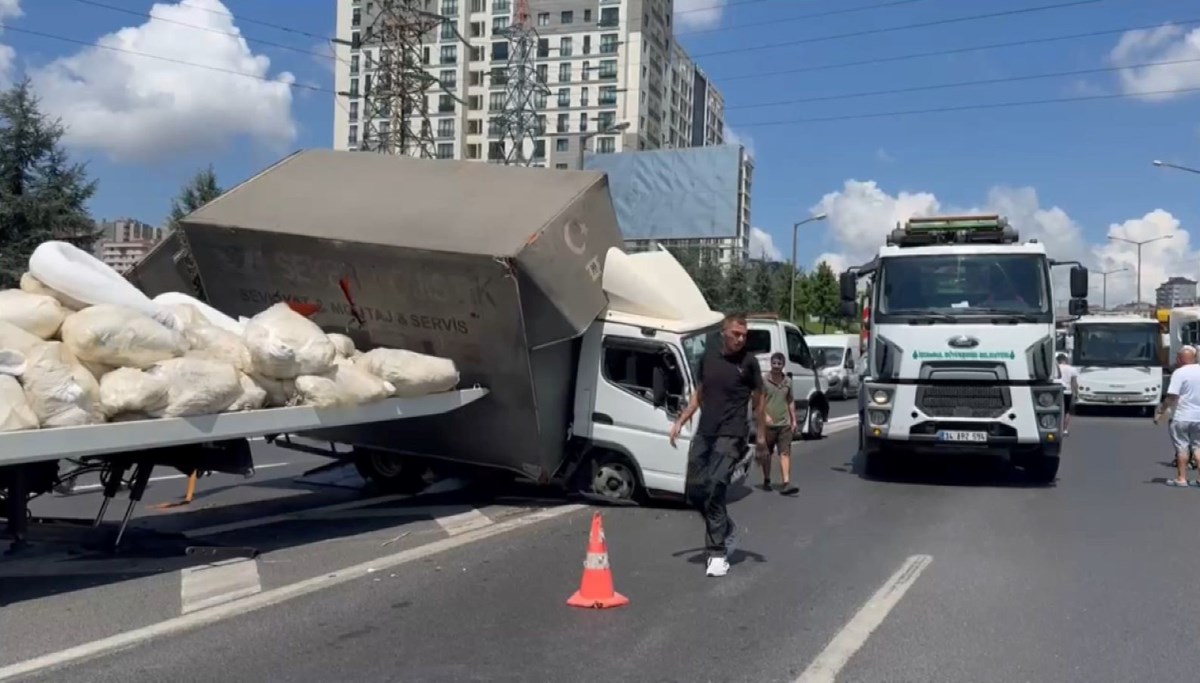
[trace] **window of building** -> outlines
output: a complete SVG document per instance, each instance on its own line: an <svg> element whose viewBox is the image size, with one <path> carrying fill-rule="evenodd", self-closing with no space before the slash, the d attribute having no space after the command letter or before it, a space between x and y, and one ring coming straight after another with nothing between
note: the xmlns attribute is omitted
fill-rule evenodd
<svg viewBox="0 0 1200 683"><path fill-rule="evenodd" d="M468 134L482 134L482 119L468 119Z"/></svg>
<svg viewBox="0 0 1200 683"><path fill-rule="evenodd" d="M549 26L550 20L550 14L547 12L541 12L537 14L537 27L545 27Z"/></svg>
<svg viewBox="0 0 1200 683"><path fill-rule="evenodd" d="M454 147L452 143L439 143L436 147L436 155L438 159L453 159L453 153Z"/></svg>
<svg viewBox="0 0 1200 683"><path fill-rule="evenodd" d="M590 74L591 66L589 61L583 61L581 69L581 80L586 81L590 79Z"/></svg>
<svg viewBox="0 0 1200 683"><path fill-rule="evenodd" d="M497 14L501 13L506 13L511 11L511 0L494 0L492 12Z"/></svg>
<svg viewBox="0 0 1200 683"><path fill-rule="evenodd" d="M350 68L350 75L355 76L359 74L359 61L360 59L358 55L354 55L351 57Z"/></svg>
<svg viewBox="0 0 1200 683"><path fill-rule="evenodd" d="M599 79L615 79L617 76L617 60L601 60L599 67Z"/></svg>
<svg viewBox="0 0 1200 683"><path fill-rule="evenodd" d="M440 33L441 40L451 40L456 38L456 32L454 24L447 22L441 24Z"/></svg>
<svg viewBox="0 0 1200 683"><path fill-rule="evenodd" d="M361 21L362 17L360 8L354 8L352 11L352 26L357 27L361 26Z"/></svg>
<svg viewBox="0 0 1200 683"><path fill-rule="evenodd" d="M486 31L486 24L483 22L471 22L469 31L470 37L474 38L483 37Z"/></svg>
<svg viewBox="0 0 1200 683"><path fill-rule="evenodd" d="M440 63L445 64L452 64L457 63L457 45L443 45L440 49Z"/></svg>
<svg viewBox="0 0 1200 683"><path fill-rule="evenodd" d="M480 158L480 145L476 144L468 144L466 152L466 158L469 159L476 160Z"/></svg>
<svg viewBox="0 0 1200 683"><path fill-rule="evenodd" d="M572 55L573 51L572 42L573 44L572 37L562 37L560 40L560 46L559 51L561 57L568 57Z"/></svg>
<svg viewBox="0 0 1200 683"><path fill-rule="evenodd" d="M580 92L580 106L585 107L589 106L589 88L583 87Z"/></svg>
<svg viewBox="0 0 1200 683"><path fill-rule="evenodd" d="M479 86L483 84L483 71L473 70L469 72L469 85L474 86Z"/></svg>
<svg viewBox="0 0 1200 683"><path fill-rule="evenodd" d="M569 166L565 163L555 163L555 168L559 170L566 170Z"/></svg>
<svg viewBox="0 0 1200 683"><path fill-rule="evenodd" d="M562 133L570 132L569 129L569 124L568 115L564 113L557 116L556 128L557 132Z"/></svg>
<svg viewBox="0 0 1200 683"><path fill-rule="evenodd" d="M538 91L533 94L533 107L536 109L545 109L547 106L548 97L546 92L542 91Z"/></svg>
<svg viewBox="0 0 1200 683"><path fill-rule="evenodd" d="M582 132L586 132L588 129L589 121L588 112L581 112L579 118L579 130Z"/></svg>
<svg viewBox="0 0 1200 683"><path fill-rule="evenodd" d="M569 151L569 139L565 138L555 138L555 144L556 152L564 153Z"/></svg>
<svg viewBox="0 0 1200 683"><path fill-rule="evenodd" d="M540 82L544 84L548 81L548 65L544 64L539 64L536 68L537 76Z"/></svg>
<svg viewBox="0 0 1200 683"><path fill-rule="evenodd" d="M583 37L583 43L582 54L587 55L591 54L591 47L592 41L590 35L588 35Z"/></svg>
<svg viewBox="0 0 1200 683"><path fill-rule="evenodd" d="M458 0L442 0L441 5L441 14L444 16L454 16L458 14Z"/></svg>
<svg viewBox="0 0 1200 683"><path fill-rule="evenodd" d="M533 158L538 159L546 158L546 146L544 140L535 140L534 143Z"/></svg>
<svg viewBox="0 0 1200 683"><path fill-rule="evenodd" d="M477 95L472 95L468 97L469 105L469 109L473 111L479 111L482 107L482 100L481 96Z"/></svg>
<svg viewBox="0 0 1200 683"><path fill-rule="evenodd" d="M441 70L439 80L444 87L448 89L454 89L457 85L457 71L453 70Z"/></svg>
<svg viewBox="0 0 1200 683"><path fill-rule="evenodd" d="M353 31L351 39L351 49L361 49L361 34L357 31Z"/></svg>
<svg viewBox="0 0 1200 683"><path fill-rule="evenodd" d="M561 24L571 24L574 20L574 16L573 11L567 10L561 11Z"/></svg>
<svg viewBox="0 0 1200 683"><path fill-rule="evenodd" d="M602 54L616 54L618 50L619 40L619 35L614 33L612 34L602 34L600 37L599 52Z"/></svg>
<svg viewBox="0 0 1200 683"><path fill-rule="evenodd" d="M493 18L492 27L493 34L499 34L504 32L508 27L511 19L507 16L498 16Z"/></svg>
<svg viewBox="0 0 1200 683"><path fill-rule="evenodd" d="M502 87L508 83L508 75L506 69L503 67L498 67L490 70L489 75L489 81L492 86Z"/></svg>
<svg viewBox="0 0 1200 683"><path fill-rule="evenodd" d="M597 152L606 154L615 153L616 149L616 142L615 138L605 137L597 138L596 145Z"/></svg>
<svg viewBox="0 0 1200 683"><path fill-rule="evenodd" d="M471 61L483 61L486 50L486 46L471 46Z"/></svg>
<svg viewBox="0 0 1200 683"><path fill-rule="evenodd" d="M540 135L544 134L547 129L547 119L545 115L538 115L536 121L536 130L539 136Z"/></svg>
<svg viewBox="0 0 1200 683"><path fill-rule="evenodd" d="M508 59L509 51L509 42L494 42L492 44L491 57L493 61L505 61Z"/></svg>
<svg viewBox="0 0 1200 683"><path fill-rule="evenodd" d="M615 27L619 25L620 21L620 8L614 7L601 8L600 12L599 25L603 27Z"/></svg>
<svg viewBox="0 0 1200 683"><path fill-rule="evenodd" d="M615 123L616 113L611 111L599 112L598 119L598 128L601 130L606 130L612 127Z"/></svg>
<svg viewBox="0 0 1200 683"><path fill-rule="evenodd" d="M359 115L359 102L357 101L350 102L348 115L351 122L358 121Z"/></svg>
<svg viewBox="0 0 1200 683"><path fill-rule="evenodd" d="M559 64L559 71L558 78L559 82L568 83L571 81L571 64L568 62L564 62Z"/></svg>
<svg viewBox="0 0 1200 683"><path fill-rule="evenodd" d="M368 74L364 78L364 96L369 97L372 91L372 75Z"/></svg>
<svg viewBox="0 0 1200 683"><path fill-rule="evenodd" d="M358 79L351 79L350 84L349 92L351 98L356 98L360 96L359 89L359 83Z"/></svg>
<svg viewBox="0 0 1200 683"><path fill-rule="evenodd" d="M504 143L500 141L489 142L488 149L488 156L489 160L501 160L505 159L505 154Z"/></svg>
<svg viewBox="0 0 1200 683"><path fill-rule="evenodd" d="M549 40L544 38L538 39L536 56L539 58L545 58L549 56Z"/></svg>
<svg viewBox="0 0 1200 683"><path fill-rule="evenodd" d="M438 113L453 113L455 110L455 102L452 96L447 94L439 95L438 106Z"/></svg>
<svg viewBox="0 0 1200 683"><path fill-rule="evenodd" d="M358 126L350 126L348 136L348 143L351 145L356 145L358 142Z"/></svg>
<svg viewBox="0 0 1200 683"><path fill-rule="evenodd" d="M561 108L570 106L570 88L560 88L557 92L557 105Z"/></svg>
<svg viewBox="0 0 1200 683"><path fill-rule="evenodd" d="M505 99L505 92L494 92L489 95L489 111L498 111L503 110Z"/></svg>
<svg viewBox="0 0 1200 683"><path fill-rule="evenodd" d="M471 12L482 12L486 11L486 0L472 0L471 5Z"/></svg>
<svg viewBox="0 0 1200 683"><path fill-rule="evenodd" d="M598 104L602 106L608 106L615 105L617 100L617 90L616 86L601 86L599 89Z"/></svg>
<svg viewBox="0 0 1200 683"><path fill-rule="evenodd" d="M590 23L592 20L592 9L585 9L583 12L583 21L586 23Z"/></svg>

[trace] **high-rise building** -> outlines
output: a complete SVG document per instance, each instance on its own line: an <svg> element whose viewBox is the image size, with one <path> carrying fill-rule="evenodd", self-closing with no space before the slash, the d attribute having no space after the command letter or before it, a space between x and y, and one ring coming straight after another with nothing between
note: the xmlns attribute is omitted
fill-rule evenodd
<svg viewBox="0 0 1200 683"><path fill-rule="evenodd" d="M163 229L131 218L100 221L96 226L100 233L99 239L95 243L95 256L120 273L126 272L142 259L163 237Z"/></svg>
<svg viewBox="0 0 1200 683"><path fill-rule="evenodd" d="M695 67L693 91L692 137L691 146L710 146L725 144L724 127L724 98L700 67Z"/></svg>
<svg viewBox="0 0 1200 683"><path fill-rule="evenodd" d="M1173 276L1161 284L1156 290L1156 306L1161 309L1166 309L1184 306L1195 306L1197 302L1197 282L1185 277Z"/></svg>
<svg viewBox="0 0 1200 683"><path fill-rule="evenodd" d="M529 25L537 31L536 70L548 93L534 97L544 133L528 152L536 165L565 169L581 167L581 146L598 153L639 150L721 143L724 121L719 94L674 41L672 29L673 0L529 0ZM420 56L428 74L438 81L429 88L427 107L435 157L498 161L505 158L500 128L490 120L505 107L505 65L510 51L506 31L513 18L514 0L425 0L425 9L449 19L446 24L424 36ZM364 98L383 49L362 36L379 10L381 0L337 0L336 89L334 120L334 149L357 149L363 140L368 107ZM698 112L704 125L692 123Z"/></svg>

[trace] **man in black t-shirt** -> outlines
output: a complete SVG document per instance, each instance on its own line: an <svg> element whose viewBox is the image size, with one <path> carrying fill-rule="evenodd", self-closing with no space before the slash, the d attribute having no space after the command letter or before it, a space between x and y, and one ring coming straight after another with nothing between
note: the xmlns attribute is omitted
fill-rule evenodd
<svg viewBox="0 0 1200 683"><path fill-rule="evenodd" d="M687 499L700 510L706 522L706 544L709 555L706 570L708 576L724 576L729 570L729 558L736 540L735 527L727 512L727 493L734 468L743 455L748 435L748 406L753 403L758 448L764 448L766 431L761 369L756 357L746 352L747 323L744 314L729 314L723 320L719 348L710 347L701 361L696 378L696 389L687 406L670 430L670 442L673 447L681 428L700 410L700 419L688 453Z"/></svg>

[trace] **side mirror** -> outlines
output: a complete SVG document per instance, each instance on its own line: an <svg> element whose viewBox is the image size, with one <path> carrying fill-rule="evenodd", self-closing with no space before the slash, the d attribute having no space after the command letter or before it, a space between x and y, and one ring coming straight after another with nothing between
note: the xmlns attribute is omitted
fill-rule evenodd
<svg viewBox="0 0 1200 683"><path fill-rule="evenodd" d="M852 300L848 301L844 300L839 303L839 312L841 317L847 319L855 319L858 315L858 306L856 302Z"/></svg>
<svg viewBox="0 0 1200 683"><path fill-rule="evenodd" d="M666 405L668 392L667 389L667 378L665 369L660 366L654 367L652 378L652 404L656 407L662 407Z"/></svg>
<svg viewBox="0 0 1200 683"><path fill-rule="evenodd" d="M799 358L799 364L806 369L813 369L813 359L810 351L806 348L801 351Z"/></svg>
<svg viewBox="0 0 1200 683"><path fill-rule="evenodd" d="M857 288L857 278L855 274L851 272L843 272L839 277L840 299L843 303L848 302L853 304L856 300Z"/></svg>
<svg viewBox="0 0 1200 683"><path fill-rule="evenodd" d="M848 370L853 370L855 366L853 357L849 357L844 361L843 367Z"/></svg>
<svg viewBox="0 0 1200 683"><path fill-rule="evenodd" d="M1070 294L1073 299L1086 299L1089 292L1088 271L1086 267L1080 266L1073 266L1070 272Z"/></svg>
<svg viewBox="0 0 1200 683"><path fill-rule="evenodd" d="M1074 298L1069 301L1069 306L1068 311L1071 316L1082 316L1088 314L1088 301L1084 298ZM1072 278L1072 285L1074 285L1074 278ZM1085 271L1085 278L1086 276L1086 269Z"/></svg>

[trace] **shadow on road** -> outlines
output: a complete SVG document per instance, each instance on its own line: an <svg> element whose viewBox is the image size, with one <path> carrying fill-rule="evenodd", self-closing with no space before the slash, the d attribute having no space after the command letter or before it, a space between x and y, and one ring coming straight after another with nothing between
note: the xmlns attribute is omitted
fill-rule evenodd
<svg viewBox="0 0 1200 683"><path fill-rule="evenodd" d="M841 466L831 467L835 471L855 475L864 480L887 484L969 487L1010 488L1053 488L1057 484L1044 484L1031 481L1026 473L1000 457L976 455L944 455L908 454L900 456L882 473L867 473L864 458L857 452L850 461Z"/></svg>

